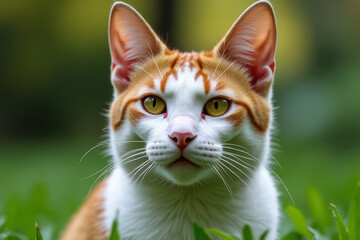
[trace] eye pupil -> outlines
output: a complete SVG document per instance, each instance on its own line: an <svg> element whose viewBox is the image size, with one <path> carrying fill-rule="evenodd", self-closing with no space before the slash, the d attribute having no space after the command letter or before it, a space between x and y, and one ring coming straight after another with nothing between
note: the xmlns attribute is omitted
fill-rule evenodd
<svg viewBox="0 0 360 240"><path fill-rule="evenodd" d="M160 114L166 112L166 103L160 97L154 96L146 96L148 97L144 97L142 101L143 102L143 106L147 112L151 113L152 114Z"/></svg>
<svg viewBox="0 0 360 240"><path fill-rule="evenodd" d="M211 116L216 117L220 116L224 114L228 111L229 107L230 101L224 98L220 97L216 97L211 99L205 104L203 111L206 114Z"/></svg>
<svg viewBox="0 0 360 240"><path fill-rule="evenodd" d="M219 104L217 100L214 101L214 106L216 110L218 110Z"/></svg>

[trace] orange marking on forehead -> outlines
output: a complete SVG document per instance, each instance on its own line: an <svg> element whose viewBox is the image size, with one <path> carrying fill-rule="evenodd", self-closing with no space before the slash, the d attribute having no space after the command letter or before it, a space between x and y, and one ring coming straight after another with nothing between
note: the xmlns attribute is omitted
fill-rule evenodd
<svg viewBox="0 0 360 240"><path fill-rule="evenodd" d="M195 75L195 81L201 76L202 76L204 84L204 91L207 95L210 91L210 82L208 76L203 70L204 65L202 60L200 56L200 54L193 52L191 53L178 53L176 57L173 60L170 65L170 69L166 72L163 78L160 83L160 89L163 93L164 92L166 87L167 82L170 75L174 75L175 79L177 79L177 73L180 71L184 71L185 69L186 63L188 63L188 68L189 66L190 70L197 69L197 71Z"/></svg>
<svg viewBox="0 0 360 240"><path fill-rule="evenodd" d="M175 69L174 68L180 57L180 54L178 54L173 60L170 67L171 69Z"/></svg>
<svg viewBox="0 0 360 240"><path fill-rule="evenodd" d="M226 88L226 84L222 81L218 81L216 86L215 89L217 91L224 90Z"/></svg>
<svg viewBox="0 0 360 240"><path fill-rule="evenodd" d="M207 74L204 73L203 68L203 63L201 59L200 55L197 55L196 61L199 67L199 69L196 74L195 79L196 81L199 76L202 76L203 79L204 89L205 94L208 94L210 91L210 82L208 78Z"/></svg>
<svg viewBox="0 0 360 240"><path fill-rule="evenodd" d="M165 91L166 85L169 77L172 73L174 76L176 80L177 76L177 71L175 70L175 66L177 63L180 57L180 54L177 54L177 55L172 61L170 65L170 70L167 72L165 74L163 78L160 83L160 89L163 93Z"/></svg>

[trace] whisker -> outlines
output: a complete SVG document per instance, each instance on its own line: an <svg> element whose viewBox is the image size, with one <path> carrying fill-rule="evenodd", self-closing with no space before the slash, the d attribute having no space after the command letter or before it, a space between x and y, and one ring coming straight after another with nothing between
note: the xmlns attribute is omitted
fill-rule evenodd
<svg viewBox="0 0 360 240"><path fill-rule="evenodd" d="M101 172L110 167L114 164L116 163L113 162L108 163L106 166L105 166L96 172L87 177L82 178L82 180L85 180L91 178Z"/></svg>
<svg viewBox="0 0 360 240"><path fill-rule="evenodd" d="M251 157L251 158L247 160L255 160L259 162L260 162L258 159L251 154L243 150L238 149L226 146L223 146L223 148L236 151L247 154L247 155Z"/></svg>
<svg viewBox="0 0 360 240"><path fill-rule="evenodd" d="M152 170L155 165L155 163L151 163L150 166L147 167L143 173L141 173L139 177L135 180L135 184L141 176L142 175L144 176L142 177L138 186L138 189L140 189L140 185L141 186L144 179L147 174Z"/></svg>
<svg viewBox="0 0 360 240"><path fill-rule="evenodd" d="M280 164L276 158L271 154L270 154L272 158L276 163L279 167L281 172L283 172L283 170Z"/></svg>
<svg viewBox="0 0 360 240"><path fill-rule="evenodd" d="M142 152L136 153L135 154L125 157L127 158L122 159L122 156L121 158L121 162L124 162L128 159L132 157L140 155L145 153L147 152L142 150L144 149L139 149L137 150ZM137 152L136 150L135 152Z"/></svg>
<svg viewBox="0 0 360 240"><path fill-rule="evenodd" d="M105 175L105 176L110 172L116 167L118 167L126 164L132 162L139 160L142 158L146 157L146 155L141 157L139 157L135 159L131 159L133 157L139 155L139 153L137 154L135 154L128 157L125 159L129 159L129 160L122 162L119 164L115 163L111 163L106 166L109 166L106 170L101 173L93 183L90 188L88 192L88 194L89 194L93 187L98 181L99 179ZM142 152L140 153L146 153L144 152L146 151ZM97 174L99 172L98 170Z"/></svg>
<svg viewBox="0 0 360 240"><path fill-rule="evenodd" d="M238 156L241 157L241 155L238 155L230 153L224 151L223 154L226 155L231 156L237 159L239 161L235 161L235 160L228 157L227 158L232 161L247 169L252 173L254 174L256 172L252 171L257 169L256 168L242 159L238 158ZM227 156L222 156L225 157ZM248 166L245 166L246 165Z"/></svg>
<svg viewBox="0 0 360 240"><path fill-rule="evenodd" d="M129 177L133 171L134 172L135 169L137 171L133 174L132 175L129 181L133 183L132 184L131 188L133 188L135 185L137 180L139 177L136 179L136 181L133 181L133 179L139 171L145 167L147 167L148 164L152 164L151 163L149 160L145 160L144 162L131 171L128 175ZM144 172L143 170L142 174ZM141 173L140 176L142 175Z"/></svg>
<svg viewBox="0 0 360 240"><path fill-rule="evenodd" d="M290 192L283 181L277 173L270 168L269 169L280 181L285 189L291 200L294 206L296 206L292 196Z"/></svg>
<svg viewBox="0 0 360 240"><path fill-rule="evenodd" d="M99 179L105 175L106 175L110 172L108 171L104 171L104 172L100 174L97 178L92 184L88 192L88 196L89 195L93 187L98 181Z"/></svg>
<svg viewBox="0 0 360 240"><path fill-rule="evenodd" d="M238 144L228 143L224 143L222 144L226 146L226 145L239 147L243 149L248 150L247 148L243 146ZM279 167L281 171L282 173L283 171L283 170L280 163L278 161L270 152L271 157L276 163Z"/></svg>
<svg viewBox="0 0 360 240"><path fill-rule="evenodd" d="M222 159L222 160L236 169L249 179L250 182L254 185L255 185L250 177L243 171L229 162L224 159ZM238 178L248 187L251 192L252 192L250 188L246 182L239 176L236 174L229 168L223 163L220 161L219 160L219 164L221 164L230 171ZM254 194L253 195L254 197Z"/></svg>
<svg viewBox="0 0 360 240"><path fill-rule="evenodd" d="M138 68L146 73L154 79L152 80L156 80L156 78L142 67L138 65L137 68Z"/></svg>
<svg viewBox="0 0 360 240"><path fill-rule="evenodd" d="M90 152L99 147L107 145L107 143L102 143L98 144L88 150L81 158L79 162L79 165L82 161Z"/></svg>
<svg viewBox="0 0 360 240"><path fill-rule="evenodd" d="M216 81L230 68L233 64L235 62L231 62L227 68L214 80Z"/></svg>
<svg viewBox="0 0 360 240"><path fill-rule="evenodd" d="M162 80L162 77L163 79L161 72L157 63L156 63L154 55L152 50L149 44L147 43L149 42L146 42L148 46L152 56L151 56L153 61L155 64L158 70L159 74Z"/></svg>
<svg viewBox="0 0 360 240"><path fill-rule="evenodd" d="M128 177L129 176L134 172L135 172L132 176L130 180L131 181L133 177L137 174L138 170L140 169L147 164L148 164L148 160L146 159L145 161L136 167L131 171L128 173Z"/></svg>
<svg viewBox="0 0 360 240"><path fill-rule="evenodd" d="M124 162L120 162L120 163L115 166L117 167L124 166L124 165L129 163L132 162L139 160L145 157L148 157L145 155L143 156L141 156L134 159L129 159L128 161Z"/></svg>
<svg viewBox="0 0 360 240"><path fill-rule="evenodd" d="M110 144L110 141L104 141L100 143L89 149L81 158L79 162L79 165L87 155L92 151L97 148L104 146L106 146ZM114 143L128 143L137 142L141 143L142 142L147 142L145 141L117 141Z"/></svg>
<svg viewBox="0 0 360 240"><path fill-rule="evenodd" d="M227 166L226 165L226 164L220 161L219 160L219 164L223 165L223 166L227 169L241 181L247 187L251 194L253 199L255 212L254 213L256 217L257 208L255 195L254 193L248 184L239 176ZM235 168L247 177L254 186L256 186L255 185L252 180L248 175L238 168L230 163L223 159L226 163L230 164L231 166Z"/></svg>
<svg viewBox="0 0 360 240"><path fill-rule="evenodd" d="M218 68L218 67L223 59L224 54L227 49L228 46L230 42L230 40L225 47L222 53L219 61L215 69L210 77L211 80L213 76Z"/></svg>
<svg viewBox="0 0 360 240"><path fill-rule="evenodd" d="M233 202L234 200L231 188L230 187L219 172L216 167L217 166L211 165L210 166L213 170L219 177L222 181L227 189L232 200Z"/></svg>
<svg viewBox="0 0 360 240"><path fill-rule="evenodd" d="M225 170L220 164L216 163L215 164L220 168L221 168L222 171L225 172L226 175L233 181L232 177L229 175L227 171L225 171Z"/></svg>

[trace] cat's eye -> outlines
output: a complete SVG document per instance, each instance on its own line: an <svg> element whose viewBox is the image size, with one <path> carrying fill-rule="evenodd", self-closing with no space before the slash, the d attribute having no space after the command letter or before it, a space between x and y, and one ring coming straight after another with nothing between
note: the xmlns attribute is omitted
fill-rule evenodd
<svg viewBox="0 0 360 240"><path fill-rule="evenodd" d="M224 114L228 111L230 103L228 100L220 97L210 99L205 105L204 108L204 113L209 115L212 116L216 117L220 116Z"/></svg>
<svg viewBox="0 0 360 240"><path fill-rule="evenodd" d="M166 105L164 101L160 98L156 96L148 96L143 99L143 105L146 110L147 111L152 114L159 114L164 113L166 109Z"/></svg>

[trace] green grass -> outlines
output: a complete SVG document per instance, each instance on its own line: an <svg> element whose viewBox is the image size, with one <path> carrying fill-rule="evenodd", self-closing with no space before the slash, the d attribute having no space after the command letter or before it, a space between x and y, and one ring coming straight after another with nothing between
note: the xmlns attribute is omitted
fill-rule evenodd
<svg viewBox="0 0 360 240"><path fill-rule="evenodd" d="M81 204L86 197L90 187L97 177L85 178L96 172L107 164L107 159L101 155L102 149L96 149L88 154L80 165L79 160L86 151L98 143L98 140L89 139L81 140L37 142L22 144L5 144L0 147L0 190L0 225L0 239L11 239L3 236L11 236L23 239L34 239L34 219L39 223L44 239L56 239L71 216ZM283 152L275 154L282 167L283 171L274 164L274 171L282 178L295 200L296 208L290 207L291 202L288 195L279 182L278 188L281 192L281 202L283 206L282 221L280 225L280 235L286 239L300 239L304 236L311 240L308 230L315 236L325 237L319 239L339 239L336 222L333 216L334 209L329 206L330 202L335 204L345 223L345 231L348 237L343 239L359 239L359 233L355 231L359 225L358 219L359 203L353 196L354 189L360 179L360 164L356 156L360 156L360 150L356 148L333 151L327 146L318 144L315 148L312 142L300 145L286 145L287 141L282 140L283 144ZM215 229L204 229L206 235L221 234L227 234ZM348 214L348 205L352 209ZM312 151L303 151L308 148Z"/></svg>
<svg viewBox="0 0 360 240"><path fill-rule="evenodd" d="M326 210L333 212L334 219L332 224L328 225L328 221L324 217L322 211L326 209L321 209L313 213L320 215L314 215L311 217L315 220L313 225L308 224L302 212L292 205L289 205L284 209L290 218L293 225L293 230L278 239L285 240L308 239L312 240L319 239L360 240L360 183L351 202L349 211L347 225L344 221L343 218L334 205L330 204L330 209ZM193 223L194 240L211 240L211 236L216 236L226 240L240 240L240 238L231 236L226 233L214 228L204 229L196 223ZM21 240L28 239L25 235L12 231L5 227L5 217L0 217L0 239L17 240ZM251 226L245 225L242 230L242 240L256 240L253 235L251 228ZM121 238L117 230L118 224L116 218L113 223L109 240L120 240ZM35 222L35 240L41 240L43 239L37 222ZM315 200L314 196L318 197L321 195L312 193L312 197L309 198L316 201L309 201L310 205L316 204L312 208L320 206L318 203L320 199ZM268 231L265 231L258 240L265 240L267 235ZM336 227L337 231L333 231ZM322 208L326 207L321 205Z"/></svg>

